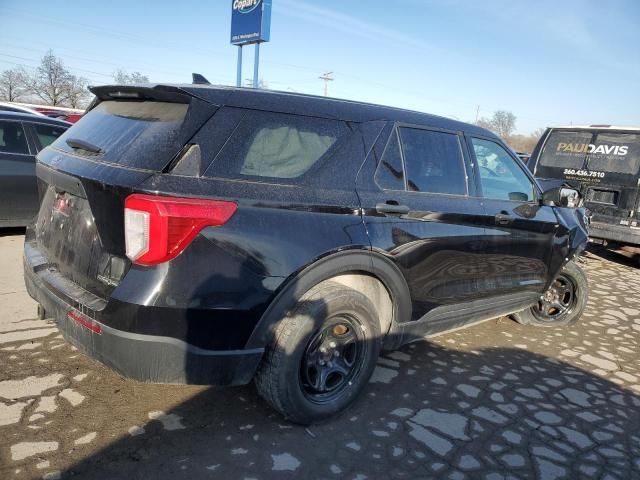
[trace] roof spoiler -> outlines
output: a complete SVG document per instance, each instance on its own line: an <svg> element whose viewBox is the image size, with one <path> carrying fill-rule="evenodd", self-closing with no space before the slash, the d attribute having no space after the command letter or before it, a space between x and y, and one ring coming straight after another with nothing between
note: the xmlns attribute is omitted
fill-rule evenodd
<svg viewBox="0 0 640 480"><path fill-rule="evenodd" d="M196 94L178 86L173 85L155 84L146 84L144 85L106 85L89 87L89 89L96 97L95 102L91 102L89 110L102 101L113 100L125 100L142 101L146 100L175 103L190 103L192 97L210 103Z"/></svg>

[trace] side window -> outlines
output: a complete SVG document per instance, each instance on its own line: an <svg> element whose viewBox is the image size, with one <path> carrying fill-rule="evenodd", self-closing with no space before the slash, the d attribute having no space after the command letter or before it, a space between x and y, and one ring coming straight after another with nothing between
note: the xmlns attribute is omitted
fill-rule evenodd
<svg viewBox="0 0 640 480"><path fill-rule="evenodd" d="M400 145L396 131L394 129L375 173L375 181L381 188L389 190L405 190L404 179L404 175L401 156Z"/></svg>
<svg viewBox="0 0 640 480"><path fill-rule="evenodd" d="M66 129L61 127L51 125L37 124L32 124L35 131L40 145L40 149L43 149L49 145L65 132Z"/></svg>
<svg viewBox="0 0 640 480"><path fill-rule="evenodd" d="M211 176L234 176L265 177L283 179L291 179L299 177L305 173L328 152L341 136L349 132L344 122L328 119L259 111L248 111L227 143L204 175Z"/></svg>
<svg viewBox="0 0 640 480"><path fill-rule="evenodd" d="M412 191L461 195L467 195L466 176L462 152L458 135L454 134L410 128L400 128L405 164L408 190Z"/></svg>
<svg viewBox="0 0 640 480"><path fill-rule="evenodd" d="M482 139L472 138L471 140L479 168L479 175L484 197L498 200L531 201L535 199L533 184L521 168L505 149L496 143Z"/></svg>
<svg viewBox="0 0 640 480"><path fill-rule="evenodd" d="M0 122L0 152L19 154L29 154L29 151L25 133L22 125L18 122Z"/></svg>

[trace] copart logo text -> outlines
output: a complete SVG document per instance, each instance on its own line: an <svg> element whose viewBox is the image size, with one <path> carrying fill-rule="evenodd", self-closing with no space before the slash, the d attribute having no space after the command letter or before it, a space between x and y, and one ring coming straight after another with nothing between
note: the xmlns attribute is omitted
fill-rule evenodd
<svg viewBox="0 0 640 480"><path fill-rule="evenodd" d="M252 11L259 6L261 0L234 0L232 7L235 12L236 9L240 13L248 13Z"/></svg>

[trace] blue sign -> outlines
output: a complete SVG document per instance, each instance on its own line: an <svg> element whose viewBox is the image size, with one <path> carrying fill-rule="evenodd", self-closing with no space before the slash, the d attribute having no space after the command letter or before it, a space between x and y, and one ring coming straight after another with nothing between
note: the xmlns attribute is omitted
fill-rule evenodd
<svg viewBox="0 0 640 480"><path fill-rule="evenodd" d="M232 45L241 45L269 41L270 31L271 7L271 0L232 0L231 36L230 40Z"/></svg>

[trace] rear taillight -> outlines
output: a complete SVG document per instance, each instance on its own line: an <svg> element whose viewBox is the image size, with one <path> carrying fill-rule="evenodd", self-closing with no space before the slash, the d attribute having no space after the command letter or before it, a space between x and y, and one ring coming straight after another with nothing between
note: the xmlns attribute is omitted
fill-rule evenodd
<svg viewBox="0 0 640 480"><path fill-rule="evenodd" d="M224 225L238 209L236 203L226 201L167 197L139 194L132 194L125 199L125 233L126 255L134 263L142 265L155 265L175 258L193 239L204 227Z"/></svg>

